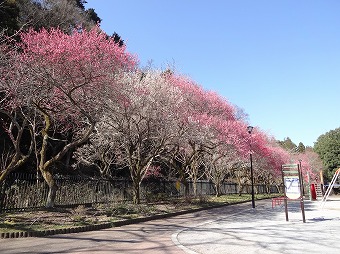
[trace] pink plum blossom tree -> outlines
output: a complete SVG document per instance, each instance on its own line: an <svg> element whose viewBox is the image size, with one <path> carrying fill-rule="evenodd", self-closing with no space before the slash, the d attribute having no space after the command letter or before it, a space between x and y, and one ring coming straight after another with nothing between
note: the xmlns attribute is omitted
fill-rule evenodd
<svg viewBox="0 0 340 254"><path fill-rule="evenodd" d="M38 32L32 30L21 34L21 42L16 45L21 51L12 52L17 60L2 84L2 89L10 100L5 106L11 110L20 108L25 110L24 117L34 132L34 136L39 170L46 181L50 189L46 206L51 208L54 204L57 187L52 175L52 167L70 151L86 142L94 127L104 107L105 98L114 94L119 94L116 79L117 74L125 69L131 69L135 67L136 61L130 54L126 53L124 47L120 47L97 28L88 31L75 32L70 35L65 34L58 29L42 30ZM58 151L51 151L48 146L52 141L58 143Z"/></svg>
<svg viewBox="0 0 340 254"><path fill-rule="evenodd" d="M237 150L238 155L241 156L246 152L244 149L244 137L242 136L246 129L244 123L241 121L242 117L237 116L237 112L233 106L226 100L215 93L204 90L192 80L183 76L177 75L170 73L167 77L172 85L179 88L185 99L185 111L181 112L182 120L177 122L181 124L180 128L181 134L179 138L179 142L173 151L172 157L172 161L180 163L173 163L173 165L179 165L180 179L183 183L188 177L193 183L195 195L195 188L197 180L204 175L202 168L203 164L211 169L216 168L217 160L224 160L228 153L222 148L233 147ZM218 150L220 155L213 159L215 166L208 161L204 162L203 157L208 158L210 154L214 154ZM211 170L209 175L212 176ZM218 180L216 183L221 184Z"/></svg>

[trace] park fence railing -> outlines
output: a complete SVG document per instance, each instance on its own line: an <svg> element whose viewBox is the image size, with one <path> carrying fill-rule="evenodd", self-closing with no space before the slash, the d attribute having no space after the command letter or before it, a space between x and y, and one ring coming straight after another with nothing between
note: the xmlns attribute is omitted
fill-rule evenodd
<svg viewBox="0 0 340 254"><path fill-rule="evenodd" d="M56 175L55 178L58 188L55 202L56 206L70 206L87 205L112 202L123 202L132 200L132 181L125 179L107 179L86 177L82 176ZM46 199L49 191L48 186L42 177L34 174L12 173L7 178L0 188L0 212L11 210L41 208L45 206ZM170 181L154 179L148 179L142 182L141 189L141 199L148 201L157 201L157 199L168 199L182 197L186 195L194 195L194 184L189 182L187 188L175 181ZM214 185L208 181L198 181L196 184L196 195L215 195ZM237 184L232 183L224 183L221 188L221 194L234 194L239 193ZM266 187L261 185L256 185L257 193L266 193ZM250 186L244 186L241 193L250 193Z"/></svg>

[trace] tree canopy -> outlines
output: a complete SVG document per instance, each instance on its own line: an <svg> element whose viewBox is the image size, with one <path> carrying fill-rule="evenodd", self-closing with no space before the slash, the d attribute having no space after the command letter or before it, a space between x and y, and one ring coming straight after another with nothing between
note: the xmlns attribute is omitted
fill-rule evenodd
<svg viewBox="0 0 340 254"><path fill-rule="evenodd" d="M331 130L326 133L319 136L315 144L314 145L314 149L320 156L323 162L325 167L330 171L333 172L333 170L339 168L340 166L340 128L336 128L338 129Z"/></svg>
<svg viewBox="0 0 340 254"><path fill-rule="evenodd" d="M109 38L96 27L88 31L75 32L69 35L58 29L51 28L50 30L43 29L38 32L31 29L27 32L20 34L20 42L16 43L14 49L3 47L0 55L8 54L7 64L1 65L0 70L2 80L0 84L0 90L3 94L0 104L2 113L10 119L5 127L6 132L10 134L13 145L19 147L21 140L16 140L19 136L16 132L26 129L31 130L31 140L35 145L37 167L55 194L56 187L52 174L52 166L59 161L71 150L87 141L105 107L105 103L114 95L118 96L120 89L118 85L117 74L124 70L128 71L135 68L136 61L133 56L125 52L125 47L118 46L114 40ZM15 154L16 161L7 165L1 170L0 181L11 171L15 169L17 164L20 160L22 152L18 149ZM59 142L53 148L51 150L51 142ZM14 124L17 128L13 129Z"/></svg>
<svg viewBox="0 0 340 254"><path fill-rule="evenodd" d="M12 35L19 29L19 25L17 19L19 16L19 8L16 4L16 1L2 0L0 2L0 31L2 30L6 30L6 34L11 35Z"/></svg>
<svg viewBox="0 0 340 254"><path fill-rule="evenodd" d="M43 0L39 1L29 0L2 0L0 4L0 30L6 30L6 34L12 35L21 28L25 30L31 28L38 30L42 28L50 28L52 27L61 29L64 33L70 33L76 27L80 27L89 29L101 22L101 21L94 9L91 8L86 10L84 5L87 1L79 0Z"/></svg>
<svg viewBox="0 0 340 254"><path fill-rule="evenodd" d="M282 148L283 148L288 151L292 151L291 152L296 150L297 149L297 145L288 137L287 137L282 141L278 141Z"/></svg>

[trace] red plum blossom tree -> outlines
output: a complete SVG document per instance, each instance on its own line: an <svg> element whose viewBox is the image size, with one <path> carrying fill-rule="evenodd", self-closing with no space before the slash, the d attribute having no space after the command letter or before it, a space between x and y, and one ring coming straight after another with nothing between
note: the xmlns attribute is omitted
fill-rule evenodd
<svg viewBox="0 0 340 254"><path fill-rule="evenodd" d="M70 35L65 34L58 29L42 30L38 32L32 30L21 34L21 42L16 45L21 49L13 53L17 59L15 66L11 69L8 77L1 86L10 99L6 106L11 109L22 109L23 115L34 132L33 137L37 151L38 168L50 188L46 207L53 207L57 186L53 178L52 167L65 156L68 152L86 142L94 127L105 105L105 99L108 95L117 94L119 90L116 80L117 74L123 70L135 68L136 63L135 58L125 52L125 47L120 47L97 28L89 31L75 32ZM50 149L49 145L52 141L57 142L59 150L55 151Z"/></svg>
<svg viewBox="0 0 340 254"><path fill-rule="evenodd" d="M167 77L172 85L179 88L185 100L184 107L185 111L181 112L181 117L180 126L181 134L178 139L179 141L172 152L171 160L173 161L172 165L176 165L179 169L180 180L185 183L187 178L193 181L194 193L197 180L205 174L202 169L203 163L211 169L216 169L217 160L224 160L228 153L228 149L232 147L237 150L237 155L242 156L245 152L245 141L244 134L246 130L245 124L238 119L236 109L229 102L215 93L204 90L192 80L183 76L177 75L171 73ZM220 156L212 158L216 166L214 166L211 161L204 162L203 156L206 160L210 155L215 153L217 151ZM212 173L207 175L212 177Z"/></svg>

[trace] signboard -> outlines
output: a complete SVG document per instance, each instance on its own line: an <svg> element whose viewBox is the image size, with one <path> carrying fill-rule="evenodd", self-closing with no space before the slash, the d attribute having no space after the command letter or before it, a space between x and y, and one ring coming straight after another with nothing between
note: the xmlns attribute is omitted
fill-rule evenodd
<svg viewBox="0 0 340 254"><path fill-rule="evenodd" d="M283 183L284 183L285 191L285 196L290 199L298 199L302 196L301 195L300 176L298 164L285 164L287 165L282 165Z"/></svg>
<svg viewBox="0 0 340 254"><path fill-rule="evenodd" d="M300 190L299 177L297 176L293 176L291 177L284 177L284 183L286 191L286 197L290 199L299 199L301 196Z"/></svg>
<svg viewBox="0 0 340 254"><path fill-rule="evenodd" d="M303 184L299 164L284 164L286 165L282 165L282 177L284 186L285 202L286 221L288 221L288 208L287 201L288 199L293 200L300 200L301 210L302 212L303 222L305 222L305 216L303 198Z"/></svg>

